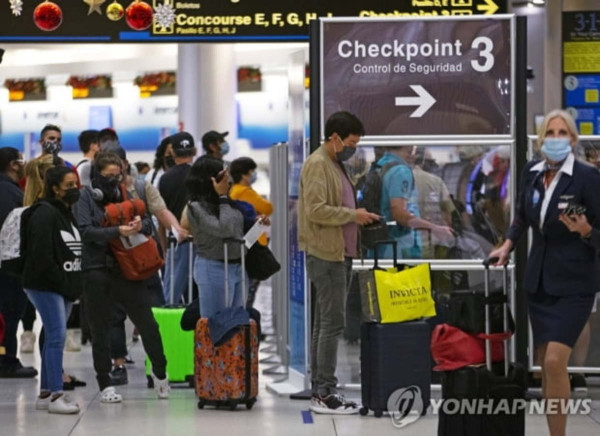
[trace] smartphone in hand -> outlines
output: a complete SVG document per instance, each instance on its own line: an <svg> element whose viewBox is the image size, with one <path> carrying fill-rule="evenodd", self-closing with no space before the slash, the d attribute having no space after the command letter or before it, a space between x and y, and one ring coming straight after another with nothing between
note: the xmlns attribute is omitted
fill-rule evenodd
<svg viewBox="0 0 600 436"><path fill-rule="evenodd" d="M215 178L216 182L220 182L223 178L225 175L227 171L227 169L224 169L220 171Z"/></svg>

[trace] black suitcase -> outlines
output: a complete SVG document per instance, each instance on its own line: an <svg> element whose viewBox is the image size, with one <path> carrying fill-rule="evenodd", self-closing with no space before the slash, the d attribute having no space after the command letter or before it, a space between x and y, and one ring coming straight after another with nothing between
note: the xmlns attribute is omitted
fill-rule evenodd
<svg viewBox="0 0 600 436"><path fill-rule="evenodd" d="M393 393L399 389L417 386L420 390L423 406L422 415L426 412L430 401L431 389L431 358L429 345L430 341L430 326L424 321L408 322L389 324L365 323L361 324L361 363L362 407L360 411L361 416L367 415L369 410L373 410L376 417L381 417L384 411L388 411L388 400Z"/></svg>
<svg viewBox="0 0 600 436"><path fill-rule="evenodd" d="M456 400L481 400L489 406L478 410L483 413L459 413L447 414L443 403L439 410L438 429L438 436L519 436L525 434L525 412L523 408L513 407L515 400L524 401L526 389L526 370L521 364L509 363L508 348L506 341L504 348L505 362L492 366L489 345L489 341L486 341L486 366L466 367L457 370L444 372L441 377L442 387L442 398L445 403L448 399L454 402L453 406L447 409L454 411L456 407ZM484 262L485 267L485 297L489 297L489 268L490 260ZM486 333L490 333L489 306L485 307L485 323ZM508 277L508 270L504 267L503 293L507 295ZM505 304L504 311L504 331L508 328L508 311ZM501 403L510 405L508 413ZM489 409L501 413L488 413Z"/></svg>

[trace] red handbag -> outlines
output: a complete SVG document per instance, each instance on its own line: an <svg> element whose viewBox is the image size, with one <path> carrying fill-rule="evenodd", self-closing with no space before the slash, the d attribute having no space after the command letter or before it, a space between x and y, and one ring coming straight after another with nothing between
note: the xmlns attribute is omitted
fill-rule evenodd
<svg viewBox="0 0 600 436"><path fill-rule="evenodd" d="M492 362L499 362L504 360L503 341L507 339L511 336L512 332L498 333L487 335L483 334L473 335L467 333L456 327L446 324L440 324L433 329L431 340L431 350L432 356L437 365L433 369L436 371L449 371L471 365L477 365L485 363L485 338L489 338L491 345Z"/></svg>
<svg viewBox="0 0 600 436"><path fill-rule="evenodd" d="M156 241L152 237L148 237L143 243L132 247L131 244L124 245L122 238L118 237L109 241L109 245L123 275L127 280L136 281L144 280L150 277L154 274L164 265L164 261L160 255ZM119 203L111 203L105 206L105 226L116 226L125 225L132 221L136 216L143 216L146 211L145 203L139 199L129 199ZM127 194L124 185L121 184L122 198L127 198ZM126 242L130 241L129 237L124 237Z"/></svg>

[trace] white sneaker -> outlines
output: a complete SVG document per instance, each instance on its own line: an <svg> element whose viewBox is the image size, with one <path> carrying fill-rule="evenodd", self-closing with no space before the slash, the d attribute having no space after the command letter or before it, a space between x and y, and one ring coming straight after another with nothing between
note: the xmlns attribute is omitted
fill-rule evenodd
<svg viewBox="0 0 600 436"><path fill-rule="evenodd" d="M78 404L72 401L67 395L63 394L58 398L54 400L49 402L48 412L56 414L77 414L80 410Z"/></svg>
<svg viewBox="0 0 600 436"><path fill-rule="evenodd" d="M38 410L47 410L49 409L49 405L51 401L51 395L50 395L45 398L42 398L38 396L35 403L35 409Z"/></svg>
<svg viewBox="0 0 600 436"><path fill-rule="evenodd" d="M21 336L20 341L21 341L20 348L20 352L26 354L34 352L36 338L35 334L31 331L24 331Z"/></svg>
<svg viewBox="0 0 600 436"><path fill-rule="evenodd" d="M74 329L68 329L67 331L65 345L65 350L68 352L77 352L81 351L81 347L79 341L76 340L76 334Z"/></svg>
<svg viewBox="0 0 600 436"><path fill-rule="evenodd" d="M154 389L159 399L168 399L171 388L170 388L167 375L164 380L159 380L153 373L152 376L154 383Z"/></svg>
<svg viewBox="0 0 600 436"><path fill-rule="evenodd" d="M313 412L320 414L341 415L346 415L355 414L359 412L358 404L348 401L342 396L338 394L331 394L325 397L313 394L309 408Z"/></svg>
<svg viewBox="0 0 600 436"><path fill-rule="evenodd" d="M101 391L100 402L105 404L110 403L121 403L122 401L122 396L119 394L115 392L115 388L111 386L110 386Z"/></svg>

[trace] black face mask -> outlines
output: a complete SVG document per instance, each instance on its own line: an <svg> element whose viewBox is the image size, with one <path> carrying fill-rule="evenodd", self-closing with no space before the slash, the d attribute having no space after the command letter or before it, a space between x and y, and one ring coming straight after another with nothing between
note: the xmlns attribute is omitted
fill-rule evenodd
<svg viewBox="0 0 600 436"><path fill-rule="evenodd" d="M165 165L169 168L174 167L176 164L175 160L172 155L169 155L165 157Z"/></svg>
<svg viewBox="0 0 600 436"><path fill-rule="evenodd" d="M63 198L62 197L63 201L69 205L73 205L74 204L78 201L80 196L80 192L78 188L74 187L76 188L72 188L65 190L65 194Z"/></svg>
<svg viewBox="0 0 600 436"><path fill-rule="evenodd" d="M113 176L105 176L99 175L94 181L93 186L98 188L102 191L104 195L104 199L109 202L115 201L119 198L119 194L118 187L120 183L120 178Z"/></svg>
<svg viewBox="0 0 600 436"><path fill-rule="evenodd" d="M59 141L54 142L50 141L46 141L42 146L43 150L48 154L52 154L57 155L62 149L62 145Z"/></svg>

